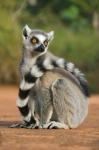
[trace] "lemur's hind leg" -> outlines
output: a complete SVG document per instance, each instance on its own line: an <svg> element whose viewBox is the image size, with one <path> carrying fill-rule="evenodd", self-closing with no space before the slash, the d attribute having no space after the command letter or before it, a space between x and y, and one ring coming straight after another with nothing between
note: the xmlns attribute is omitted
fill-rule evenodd
<svg viewBox="0 0 99 150"><path fill-rule="evenodd" d="M54 126L58 128L62 128L60 127L67 128L76 128L79 124L83 123L82 122L85 118L87 114L88 104L86 99L84 95L78 86L75 84L70 80L66 78L62 78L53 82L51 89L53 100L53 106L54 110L53 115L54 117L54 111L57 118L57 122L52 123L50 127L50 128L54 128ZM64 126L61 126L62 125Z"/></svg>

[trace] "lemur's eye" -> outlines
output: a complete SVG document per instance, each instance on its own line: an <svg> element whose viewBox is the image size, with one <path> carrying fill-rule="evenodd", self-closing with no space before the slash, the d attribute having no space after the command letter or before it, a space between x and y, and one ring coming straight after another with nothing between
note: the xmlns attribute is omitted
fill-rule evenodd
<svg viewBox="0 0 99 150"><path fill-rule="evenodd" d="M38 43L40 41L35 37L34 36L31 40L31 43L34 45Z"/></svg>
<svg viewBox="0 0 99 150"><path fill-rule="evenodd" d="M46 39L44 42L45 47L47 47L48 43L48 41Z"/></svg>

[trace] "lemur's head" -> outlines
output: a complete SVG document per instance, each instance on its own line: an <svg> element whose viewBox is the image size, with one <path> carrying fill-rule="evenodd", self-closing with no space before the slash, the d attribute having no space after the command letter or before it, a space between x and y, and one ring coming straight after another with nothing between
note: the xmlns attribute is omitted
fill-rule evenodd
<svg viewBox="0 0 99 150"><path fill-rule="evenodd" d="M26 50L32 53L33 55L33 53L39 55L41 55L47 52L48 46L50 42L53 38L54 36L54 32L52 31L48 33L42 31L37 29L38 30L34 29L30 29L28 25L24 25L26 26L23 28L22 34L23 40L23 44Z"/></svg>

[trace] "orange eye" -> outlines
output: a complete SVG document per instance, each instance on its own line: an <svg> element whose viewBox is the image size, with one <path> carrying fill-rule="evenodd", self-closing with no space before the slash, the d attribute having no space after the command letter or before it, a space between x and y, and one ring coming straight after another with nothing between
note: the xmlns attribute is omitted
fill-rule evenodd
<svg viewBox="0 0 99 150"><path fill-rule="evenodd" d="M35 45L36 44L38 43L38 39L34 37L31 39L31 43Z"/></svg>
<svg viewBox="0 0 99 150"><path fill-rule="evenodd" d="M47 39L46 41L45 39L44 44L47 48L48 43Z"/></svg>

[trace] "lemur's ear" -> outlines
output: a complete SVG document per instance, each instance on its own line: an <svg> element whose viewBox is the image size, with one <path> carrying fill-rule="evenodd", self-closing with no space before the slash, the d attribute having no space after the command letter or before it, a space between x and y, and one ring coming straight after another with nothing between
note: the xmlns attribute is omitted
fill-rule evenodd
<svg viewBox="0 0 99 150"><path fill-rule="evenodd" d="M25 25L22 31L23 40L24 39L26 39L29 35L31 31L31 30L28 25Z"/></svg>
<svg viewBox="0 0 99 150"><path fill-rule="evenodd" d="M54 36L54 31L49 31L51 32L47 33L48 39L49 41L53 40Z"/></svg>

